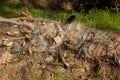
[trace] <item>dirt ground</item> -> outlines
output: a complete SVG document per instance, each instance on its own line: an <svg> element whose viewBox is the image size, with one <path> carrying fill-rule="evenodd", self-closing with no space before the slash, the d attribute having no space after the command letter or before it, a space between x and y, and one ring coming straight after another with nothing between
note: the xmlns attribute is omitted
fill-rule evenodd
<svg viewBox="0 0 120 80"><path fill-rule="evenodd" d="M64 24L53 20L41 19L35 19L31 20L18 18L8 19L0 18L0 80L120 80L120 35L102 31L87 29L83 24L79 23ZM34 27L37 31L37 33L33 31Z"/></svg>

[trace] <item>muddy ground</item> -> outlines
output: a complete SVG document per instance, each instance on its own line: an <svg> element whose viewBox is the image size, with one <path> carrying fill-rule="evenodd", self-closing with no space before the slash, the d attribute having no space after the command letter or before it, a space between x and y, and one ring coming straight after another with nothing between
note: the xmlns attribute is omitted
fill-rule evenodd
<svg viewBox="0 0 120 80"><path fill-rule="evenodd" d="M102 31L94 30L86 28L83 24L79 23L64 24L53 20L41 19L42 18L38 19L35 18L31 20L24 18L18 18L8 19L0 18L0 80L120 80L120 35ZM37 33L33 30L36 29Z"/></svg>

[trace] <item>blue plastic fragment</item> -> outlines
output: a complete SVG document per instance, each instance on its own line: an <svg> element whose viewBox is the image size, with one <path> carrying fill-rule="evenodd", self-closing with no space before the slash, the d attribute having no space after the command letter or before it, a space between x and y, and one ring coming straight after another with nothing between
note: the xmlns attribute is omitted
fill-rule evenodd
<svg viewBox="0 0 120 80"><path fill-rule="evenodd" d="M33 32L31 33L37 33L37 30L35 29L31 31Z"/></svg>

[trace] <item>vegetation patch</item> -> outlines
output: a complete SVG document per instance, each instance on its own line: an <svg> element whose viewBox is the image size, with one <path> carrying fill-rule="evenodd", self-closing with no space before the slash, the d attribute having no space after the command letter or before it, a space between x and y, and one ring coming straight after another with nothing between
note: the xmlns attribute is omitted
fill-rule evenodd
<svg viewBox="0 0 120 80"><path fill-rule="evenodd" d="M94 28L102 30L111 31L111 32L120 33L119 30L120 32L120 12L118 11L113 12L108 10L101 10L93 9L88 12L89 13L84 12L84 10L82 10L79 12L71 11L73 12L69 13L58 11L45 10L33 8L32 6L28 8L32 15L35 17L47 18L56 20L62 22L63 22L70 16L74 14L75 16L76 14L76 21L78 22L82 22L88 26L86 27ZM25 11L24 7L22 5L14 4L10 4L0 3L0 16L11 18L9 17L16 17L20 16L20 12Z"/></svg>

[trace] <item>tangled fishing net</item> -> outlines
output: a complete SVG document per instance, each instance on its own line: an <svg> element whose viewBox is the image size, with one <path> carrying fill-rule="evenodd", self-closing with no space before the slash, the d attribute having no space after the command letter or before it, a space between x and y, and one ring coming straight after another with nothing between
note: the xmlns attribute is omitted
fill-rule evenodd
<svg viewBox="0 0 120 80"><path fill-rule="evenodd" d="M100 71L97 69L103 64L102 61L108 62L109 63L115 66L120 66L120 38L119 34L115 34L103 31L92 29L87 28L84 24L77 22L71 22L68 18L68 22L62 23L54 20L39 18L35 18L27 16L28 17L11 18L9 19L0 17L0 64L7 63L5 62L9 62L11 63L16 56L19 57L21 56L18 54L25 54L30 56L31 55L41 62L39 62L39 64L45 64L45 61L48 62L47 65L48 65L49 61L53 60L54 63L56 60L56 55L58 59L58 63L61 61L64 68L69 67L74 68L72 67L80 66L84 66L88 73L92 70L95 72ZM52 56L46 57L46 55L43 63L42 62L44 57L38 58L32 55L38 54L41 55L41 53L45 53L44 56L47 53L51 55ZM91 74L86 74L86 70L84 74L80 73L78 74L81 75L87 76ZM80 59L81 59L85 61L85 63L82 63ZM100 68L101 72L103 70L104 71L104 68ZM119 73L119 72L115 74L116 77ZM95 71L92 69L90 68L95 68ZM105 72L105 73L101 73L106 75L107 73ZM96 66L92 66L93 63ZM120 68L116 68L116 69L120 69ZM58 64L54 64L57 65L59 65ZM20 58L21 59L24 57ZM83 80L85 79L84 77Z"/></svg>
<svg viewBox="0 0 120 80"><path fill-rule="evenodd" d="M17 18L9 19L1 18L0 23L1 28L0 30L1 38L3 34L5 39L2 39L1 40L1 45L3 45L7 46L7 43L6 44L2 44L6 41L6 39L10 41L8 41L8 45L10 43L12 44L8 46L10 47L10 53L17 53L28 50L31 46L31 51L36 52L54 51L56 48L61 46L64 45L68 47L77 51L76 55L78 58L80 54L89 55L89 56L95 54L96 56L99 55L99 56L108 54L110 55L119 54L120 52L120 37L111 33L100 31L93 30L91 29L87 29L87 28L84 24L76 22L68 24L61 23L53 20L38 18L29 18L28 20L24 20L24 18ZM23 38L14 39L12 39L16 37L21 37ZM23 42L25 42L24 45L23 44L22 46ZM2 54L3 50L1 53ZM33 44L34 46L33 48ZM4 24L5 23L7 24ZM6 31L8 32L5 32Z"/></svg>

